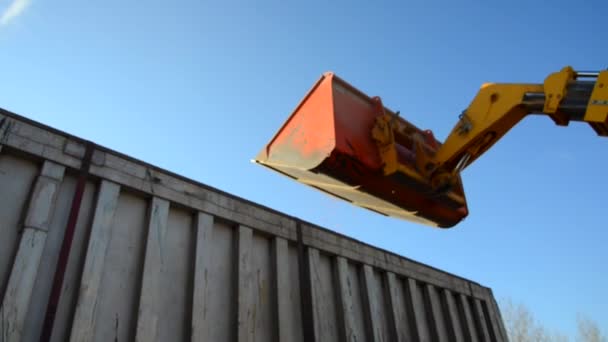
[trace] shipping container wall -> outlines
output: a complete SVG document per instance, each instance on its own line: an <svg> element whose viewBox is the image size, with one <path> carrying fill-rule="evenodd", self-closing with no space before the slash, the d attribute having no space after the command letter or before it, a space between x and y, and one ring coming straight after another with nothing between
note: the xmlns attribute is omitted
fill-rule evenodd
<svg viewBox="0 0 608 342"><path fill-rule="evenodd" d="M507 341L503 323L491 290L476 283L393 254L195 182L2 110L0 114L0 293L2 300L0 330L2 341L414 341Z"/></svg>

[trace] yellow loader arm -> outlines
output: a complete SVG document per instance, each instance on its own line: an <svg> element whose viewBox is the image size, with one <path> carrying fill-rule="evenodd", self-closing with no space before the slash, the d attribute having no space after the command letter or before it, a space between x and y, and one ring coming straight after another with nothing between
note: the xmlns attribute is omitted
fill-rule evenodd
<svg viewBox="0 0 608 342"><path fill-rule="evenodd" d="M444 192L452 187L460 172L487 151L513 127L529 114L548 115L557 125L566 126L572 121L587 122L599 136L608 136L608 70L597 72L577 72L568 66L557 72L549 75L542 84L510 84L492 83L484 84L467 109L460 115L459 120L441 147L433 154L427 153L425 149L417 150L417 169L430 184L432 188L440 192ZM408 167L391 164L394 159L386 158L386 169L396 169ZM401 133L397 124L392 133L397 136Z"/></svg>

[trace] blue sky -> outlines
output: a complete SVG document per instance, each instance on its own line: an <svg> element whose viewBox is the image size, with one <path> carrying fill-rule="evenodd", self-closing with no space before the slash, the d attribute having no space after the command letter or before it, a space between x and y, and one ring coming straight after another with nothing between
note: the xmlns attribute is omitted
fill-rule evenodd
<svg viewBox="0 0 608 342"><path fill-rule="evenodd" d="M526 304L546 327L573 334L577 312L586 313L608 331L606 198L607 140L598 137L586 124L557 127L548 118L532 117L525 120L463 174L471 213L465 222L451 230L438 230L383 217L338 201L249 162L268 141L321 73L332 70L365 93L382 96L384 103L421 128L429 128L443 141L483 82L542 82L547 74L568 65L581 70L608 68L605 20L607 1L499 2L327 2L148 1L144 3L109 0L103 2L0 0L0 71L0 107L9 110L207 184L433 266L470 278L492 288L498 300L507 297Z"/></svg>

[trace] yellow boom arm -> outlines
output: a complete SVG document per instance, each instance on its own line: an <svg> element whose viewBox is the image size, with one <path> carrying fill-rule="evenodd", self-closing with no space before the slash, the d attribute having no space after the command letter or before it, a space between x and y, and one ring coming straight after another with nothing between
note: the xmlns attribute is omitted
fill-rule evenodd
<svg viewBox="0 0 608 342"><path fill-rule="evenodd" d="M528 114L541 114L549 116L557 125L566 126L572 121L587 122L599 136L608 136L608 70L596 73L590 72L576 72L570 67L566 67L560 71L549 75L542 84L484 84L469 106L460 116L459 120L440 149L433 155L424 155L419 163L424 165L424 172L435 189L449 188L460 172L478 158Z"/></svg>

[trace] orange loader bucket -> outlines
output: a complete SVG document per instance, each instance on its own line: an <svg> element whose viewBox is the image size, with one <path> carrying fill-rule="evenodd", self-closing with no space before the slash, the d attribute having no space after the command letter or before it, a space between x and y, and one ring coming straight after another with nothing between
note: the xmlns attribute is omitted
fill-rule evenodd
<svg viewBox="0 0 608 342"><path fill-rule="evenodd" d="M409 177L403 173L384 174L382 161L379 150L371 134L376 118L383 114L376 111L373 100L332 73L325 73L311 89L277 133L255 158L255 162L287 176L299 182L356 205L381 214L436 227L447 228L454 226L468 215L468 210L461 182L448 193L436 194L427 182L420 177ZM397 145L399 163L411 166L415 172L415 151L409 146ZM428 139L428 147L436 151L441 145L429 131L422 131L396 115L395 119L408 124ZM385 112L395 115L389 109L383 108Z"/></svg>

